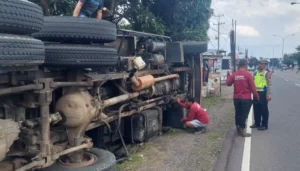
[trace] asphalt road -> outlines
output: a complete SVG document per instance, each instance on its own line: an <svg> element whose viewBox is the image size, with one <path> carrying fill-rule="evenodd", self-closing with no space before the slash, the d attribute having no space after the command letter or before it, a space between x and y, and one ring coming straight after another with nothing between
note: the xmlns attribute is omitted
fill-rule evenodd
<svg viewBox="0 0 300 171"><path fill-rule="evenodd" d="M226 170L228 171L300 171L300 72L298 76L295 72L289 71L275 71L273 78L272 100L269 105L270 114L269 125L269 130L261 132L255 129L252 130L252 134L249 153L250 159L245 159L245 149L248 148L245 144L245 139L240 137L235 137L231 151L229 155L228 164ZM247 162L250 167L244 168L242 169L242 163Z"/></svg>

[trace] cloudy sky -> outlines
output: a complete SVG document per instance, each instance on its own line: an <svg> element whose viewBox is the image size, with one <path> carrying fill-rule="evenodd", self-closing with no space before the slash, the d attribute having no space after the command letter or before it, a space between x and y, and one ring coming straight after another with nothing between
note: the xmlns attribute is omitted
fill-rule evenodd
<svg viewBox="0 0 300 171"><path fill-rule="evenodd" d="M244 51L246 48L249 49L249 55L260 56L268 58L272 56L274 46L274 57L281 57L282 45L282 38L272 36L275 34L283 37L295 33L297 35L286 38L284 52L289 53L294 52L296 46L300 45L300 5L289 5L293 0L212 0L211 8L214 9L215 15L224 14L224 17L221 17L221 22L226 23L221 26L220 47L228 51L229 51L229 38L228 33L232 26L231 21L236 18L237 22L237 44L239 47L240 51ZM217 41L215 38L217 34L216 30L217 26L212 23L217 23L218 17L212 17L210 21L211 29L207 32L211 40L209 48L217 47ZM300 0L298 0L299 4Z"/></svg>

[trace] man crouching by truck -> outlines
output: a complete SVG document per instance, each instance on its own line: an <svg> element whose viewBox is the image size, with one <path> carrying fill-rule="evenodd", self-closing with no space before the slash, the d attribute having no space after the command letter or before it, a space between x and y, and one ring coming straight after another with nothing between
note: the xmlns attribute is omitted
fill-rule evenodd
<svg viewBox="0 0 300 171"><path fill-rule="evenodd" d="M255 84L254 83L253 76L248 72L247 71L248 65L247 60L243 59L242 58L239 62L239 70L231 75L228 71L227 75L227 79L226 84L230 87L233 83L234 85L234 97L235 115L235 119L237 130L237 135L243 137L249 137L252 135L250 134L245 132L246 125L246 121L252 105L252 92L253 94L255 99L259 100L259 96L256 90Z"/></svg>
<svg viewBox="0 0 300 171"><path fill-rule="evenodd" d="M186 118L181 119L181 122L184 123L187 128L192 129L194 133L202 133L206 131L206 125L210 124L209 123L209 117L208 115L200 105L196 102L195 101L193 97L189 96L188 97L183 100L183 102L180 98L176 98L176 100L180 107L185 108L189 110L188 117Z"/></svg>

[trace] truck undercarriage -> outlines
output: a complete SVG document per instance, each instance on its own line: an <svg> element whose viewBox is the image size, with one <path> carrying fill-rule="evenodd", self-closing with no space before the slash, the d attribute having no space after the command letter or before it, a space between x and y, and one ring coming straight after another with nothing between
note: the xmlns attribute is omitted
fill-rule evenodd
<svg viewBox="0 0 300 171"><path fill-rule="evenodd" d="M199 103L201 96L201 61L200 54L204 52L207 47L207 43L190 43L172 42L170 38L164 36L124 30L118 30L107 21L88 20L110 31L93 30L89 33L90 37L85 35L79 36L68 35L64 29L69 25L87 22L83 20L71 17L50 17L45 19L44 27L42 31L33 35L36 39L25 36L16 36L10 34L21 34L19 31L0 30L1 54L0 83L0 170L14 170L21 171L45 168L45 170L102 170L115 168L115 157L110 152L92 147L101 148L107 142L115 141L113 135L117 135L116 139L120 140L121 144L142 142L162 132L164 112L173 107L172 98L179 95L184 97L187 93L194 96ZM37 53L40 40L44 41L44 47ZM98 37L93 36L97 32L101 32ZM58 31L66 33L54 35ZM44 56L40 58L32 56ZM79 31L72 28L74 32ZM22 3L30 3L26 1Z"/></svg>

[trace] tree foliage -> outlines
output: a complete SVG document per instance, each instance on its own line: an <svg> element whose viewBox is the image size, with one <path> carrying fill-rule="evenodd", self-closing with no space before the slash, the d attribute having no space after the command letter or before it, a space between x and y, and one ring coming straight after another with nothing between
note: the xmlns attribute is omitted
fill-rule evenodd
<svg viewBox="0 0 300 171"><path fill-rule="evenodd" d="M45 16L60 15L64 14L65 15L72 15L73 10L78 0L28 0L30 1L37 4L41 6L43 10Z"/></svg>
<svg viewBox="0 0 300 171"><path fill-rule="evenodd" d="M284 57L283 63L284 63L289 66L291 65L294 66L294 61L297 61L299 66L300 64L300 44L298 47L297 45L296 52L289 54L285 54Z"/></svg>
<svg viewBox="0 0 300 171"><path fill-rule="evenodd" d="M292 56L294 55L292 54L285 54L283 58L283 63L287 65L287 66L294 65L294 60Z"/></svg>
<svg viewBox="0 0 300 171"><path fill-rule="evenodd" d="M278 58L271 58L270 61L270 65L273 67L279 67L279 63L280 63Z"/></svg>
<svg viewBox="0 0 300 171"><path fill-rule="evenodd" d="M259 62L259 60L255 57L250 57L249 60L249 64L248 62L249 67L253 67L256 68L258 66Z"/></svg>
<svg viewBox="0 0 300 171"><path fill-rule="evenodd" d="M108 8L110 12L113 16L109 19L124 28L124 27L138 31L141 31L159 34L164 34L171 37L176 41L194 40L195 41L203 40L204 41L208 40L206 32L209 28L209 24L208 21L212 14L212 10L210 8L211 0L190 0L186 1L180 0L105 0L104 6ZM42 6L45 15L71 15L75 5L78 0L29 0ZM124 24L124 19L129 22L128 25ZM108 15L105 11L104 17Z"/></svg>
<svg viewBox="0 0 300 171"><path fill-rule="evenodd" d="M208 21L211 16L211 11L210 7L211 3L211 0L202 0L204 1L194 0L185 1L179 0L154 0L154 3L150 7L151 10L156 17L161 18L166 27L166 32L165 30L166 35L170 36L175 40L207 40L207 36L206 33L209 27Z"/></svg>
<svg viewBox="0 0 300 171"><path fill-rule="evenodd" d="M300 64L300 44L296 49L297 52L291 54L291 57L292 59L297 61L298 63L298 67Z"/></svg>
<svg viewBox="0 0 300 171"><path fill-rule="evenodd" d="M127 1L123 1L116 7L115 11L116 15L114 17L114 22L119 23L119 21L122 21L122 19L126 19L132 30L147 32L159 34L164 34L165 32L165 25L161 19L156 16L155 15L150 9L149 6L151 3L147 1L142 1L142 3L139 3L139 0L129 0Z"/></svg>

